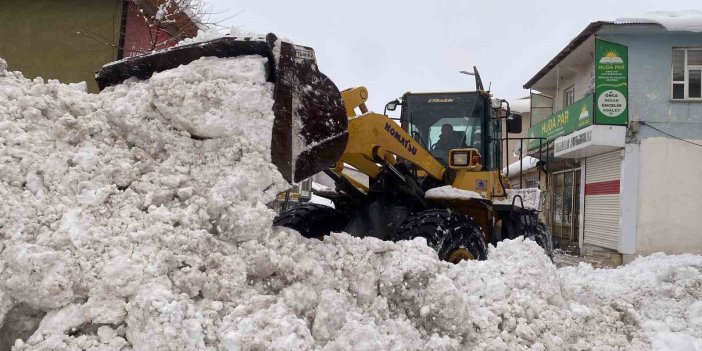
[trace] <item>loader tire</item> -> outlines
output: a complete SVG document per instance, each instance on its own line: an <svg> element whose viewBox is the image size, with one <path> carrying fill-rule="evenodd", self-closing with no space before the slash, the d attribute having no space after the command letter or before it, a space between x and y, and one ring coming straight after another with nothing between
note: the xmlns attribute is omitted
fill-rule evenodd
<svg viewBox="0 0 702 351"><path fill-rule="evenodd" d="M538 220L536 227L532 228L524 232L524 237L528 239L533 240L541 247L542 247L549 258L553 259L553 249L551 233L549 231L546 225L542 222Z"/></svg>
<svg viewBox="0 0 702 351"><path fill-rule="evenodd" d="M432 209L417 214L410 218L398 228L393 236L393 241L410 240L419 237L425 238L428 245L437 251L439 259L457 264L460 260L468 260L472 259L483 260L487 259L487 248L482 231L478 225L470 216L439 209Z"/></svg>
<svg viewBox="0 0 702 351"><path fill-rule="evenodd" d="M310 238L319 238L328 235L332 232L338 232L343 231L348 223L347 219L335 209L327 206L316 204L307 203L301 204L289 210L280 213L273 221L273 226L280 226L290 228L299 232L303 237Z"/></svg>

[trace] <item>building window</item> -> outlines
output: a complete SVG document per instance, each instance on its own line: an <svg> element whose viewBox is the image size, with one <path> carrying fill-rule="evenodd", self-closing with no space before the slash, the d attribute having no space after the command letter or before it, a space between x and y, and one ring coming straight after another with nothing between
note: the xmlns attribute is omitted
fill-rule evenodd
<svg viewBox="0 0 702 351"><path fill-rule="evenodd" d="M702 99L702 49L677 48L673 50L672 79L672 98L677 100L694 99Z"/></svg>
<svg viewBox="0 0 702 351"><path fill-rule="evenodd" d="M564 103L563 108L565 108L571 105L575 102L575 91L574 86L572 86L564 90Z"/></svg>

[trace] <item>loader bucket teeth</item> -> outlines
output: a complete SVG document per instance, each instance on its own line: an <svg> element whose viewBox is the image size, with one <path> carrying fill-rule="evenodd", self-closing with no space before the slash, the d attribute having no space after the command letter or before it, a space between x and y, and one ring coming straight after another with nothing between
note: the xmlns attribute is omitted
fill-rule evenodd
<svg viewBox="0 0 702 351"><path fill-rule="evenodd" d="M281 41L273 34L269 34L264 38L246 38L224 37L205 42L186 45L151 54L129 58L103 66L95 77L100 89L121 83L131 77L147 79L156 73L187 64L202 57L211 56L223 58L247 55L259 55L269 58L268 81L275 83L273 112L275 116L272 133L271 148L272 161L287 181L298 182L333 166L343 153L348 139L347 118L340 92L333 82L318 70L314 51L310 48Z"/></svg>

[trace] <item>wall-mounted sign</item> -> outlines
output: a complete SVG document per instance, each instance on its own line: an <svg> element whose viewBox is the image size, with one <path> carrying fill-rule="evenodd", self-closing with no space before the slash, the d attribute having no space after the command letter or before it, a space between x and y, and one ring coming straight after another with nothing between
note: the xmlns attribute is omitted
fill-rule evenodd
<svg viewBox="0 0 702 351"><path fill-rule="evenodd" d="M621 45L597 39L596 41L595 72L595 115L594 124L617 125L626 125L628 122L628 47Z"/></svg>
<svg viewBox="0 0 702 351"><path fill-rule="evenodd" d="M591 125L591 126L554 140L554 156L558 158L583 158L592 156L615 150L624 147L626 130L626 126L598 125Z"/></svg>
<svg viewBox="0 0 702 351"><path fill-rule="evenodd" d="M593 95L591 94L569 106L565 109L558 112L531 127L528 133L528 137L545 137L549 142L560 136L568 134L574 131L585 127L592 124L593 114L592 108L593 104ZM539 145L539 140L530 140L528 144L529 149L537 148ZM544 140L543 145L547 145Z"/></svg>

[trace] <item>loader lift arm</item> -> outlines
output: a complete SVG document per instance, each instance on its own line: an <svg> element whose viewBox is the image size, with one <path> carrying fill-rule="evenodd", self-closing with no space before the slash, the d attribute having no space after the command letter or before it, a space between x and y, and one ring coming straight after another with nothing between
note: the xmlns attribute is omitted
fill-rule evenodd
<svg viewBox="0 0 702 351"><path fill-rule="evenodd" d="M384 163L394 166L398 163L397 157L408 160L417 167L423 170L429 175L439 181L443 179L446 168L438 161L420 144L415 141L412 137L388 116L366 111L365 104L368 94L364 87L356 87L341 92L349 119L348 123L349 137L344 153L341 158L342 161L351 165L372 178L377 178ZM359 108L363 114L356 115L354 109Z"/></svg>

